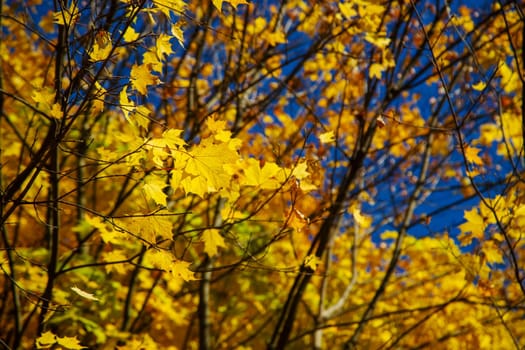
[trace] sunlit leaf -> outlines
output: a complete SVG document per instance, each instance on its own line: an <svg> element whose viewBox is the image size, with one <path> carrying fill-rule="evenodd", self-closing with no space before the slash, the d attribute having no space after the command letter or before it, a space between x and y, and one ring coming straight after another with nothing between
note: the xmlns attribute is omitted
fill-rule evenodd
<svg viewBox="0 0 525 350"><path fill-rule="evenodd" d="M167 194L163 190L166 185L164 182L158 179L150 179L146 181L143 187L145 193L147 197L152 199L158 204L162 206L167 206Z"/></svg>
<svg viewBox="0 0 525 350"><path fill-rule="evenodd" d="M493 241L486 241L482 246L482 251L488 263L492 264L497 263L495 264L500 264L504 262L503 257L502 251L500 249Z"/></svg>
<svg viewBox="0 0 525 350"><path fill-rule="evenodd" d="M485 89L486 85L486 83L482 81L480 81L477 83L472 85L472 88L477 91L481 91Z"/></svg>
<svg viewBox="0 0 525 350"><path fill-rule="evenodd" d="M53 14L53 18L54 22L60 25L69 26L73 25L74 24L78 21L80 16L79 11L77 7L77 3L73 0L70 4L69 8L63 8L62 11L59 11Z"/></svg>
<svg viewBox="0 0 525 350"><path fill-rule="evenodd" d="M375 78L380 79L382 75L382 73L385 69L383 65L378 63L374 63L370 65L369 72L369 77L371 78Z"/></svg>
<svg viewBox="0 0 525 350"><path fill-rule="evenodd" d="M180 25L181 24L175 23L177 24L173 24L171 28L171 35L177 39L180 45L180 46L184 48L184 33Z"/></svg>
<svg viewBox="0 0 525 350"><path fill-rule="evenodd" d="M467 245L471 243L472 238L476 238L481 239L484 235L485 230L487 226L485 220L479 213L478 208L474 208L464 212L464 217L466 222L458 226L462 233L460 239L463 245ZM471 236L466 234L471 233Z"/></svg>
<svg viewBox="0 0 525 350"><path fill-rule="evenodd" d="M130 43L135 41L139 38L140 34L137 32L136 32L134 28L130 26L128 26L125 31L123 37L125 41Z"/></svg>
<svg viewBox="0 0 525 350"><path fill-rule="evenodd" d="M156 48L157 56L161 59L165 59L165 56L169 56L173 53L172 46L173 45L169 42L172 38L173 37L165 34L160 34L156 41Z"/></svg>
<svg viewBox="0 0 525 350"><path fill-rule="evenodd" d="M355 16L357 15L357 11L354 8L354 4L353 4L350 2L347 2L343 3L338 3L339 10L340 10L343 15L346 19L350 19Z"/></svg>
<svg viewBox="0 0 525 350"><path fill-rule="evenodd" d="M148 91L147 87L152 85L156 85L160 83L159 77L152 74L153 66L150 64L146 64L138 65L134 64L131 69L130 75L131 79L131 83L132 87L136 89L140 93L143 95L146 95Z"/></svg>
<svg viewBox="0 0 525 350"><path fill-rule="evenodd" d="M335 136L333 131L329 131L319 135L319 139L321 143L328 143L335 142Z"/></svg>
<svg viewBox="0 0 525 350"><path fill-rule="evenodd" d="M483 160L479 157L478 153L480 152L480 149L473 147L468 146L470 147L466 147L465 152L465 156L468 162L478 165L482 165L484 164Z"/></svg>
<svg viewBox="0 0 525 350"><path fill-rule="evenodd" d="M107 59L112 51L113 48L110 34L106 31L102 30L97 32L94 43L89 54L92 61L102 61Z"/></svg>
<svg viewBox="0 0 525 350"><path fill-rule="evenodd" d="M92 294L84 291L80 289L77 287L71 287L71 290L75 292L77 294L86 299L94 301L99 301L99 299Z"/></svg>

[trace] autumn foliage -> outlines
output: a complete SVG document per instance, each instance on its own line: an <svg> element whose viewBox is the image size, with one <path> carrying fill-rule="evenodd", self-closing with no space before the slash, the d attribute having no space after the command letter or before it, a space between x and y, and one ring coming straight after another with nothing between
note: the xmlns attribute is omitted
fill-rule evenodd
<svg viewBox="0 0 525 350"><path fill-rule="evenodd" d="M305 1L184 0L6 1L0 3L0 346L7 349L401 349L522 349L525 345L525 81L524 6L518 1L493 1L477 8L444 1Z"/></svg>

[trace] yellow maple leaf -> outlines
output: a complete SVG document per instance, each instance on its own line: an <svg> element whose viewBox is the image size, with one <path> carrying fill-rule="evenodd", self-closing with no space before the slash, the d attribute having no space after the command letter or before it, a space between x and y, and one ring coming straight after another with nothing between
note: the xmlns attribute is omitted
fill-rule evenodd
<svg viewBox="0 0 525 350"><path fill-rule="evenodd" d="M102 260L108 263L104 266L107 272L114 272L120 275L125 274L129 266L123 262L129 258L125 255L126 250L114 250L102 253ZM115 263L120 261L124 263Z"/></svg>
<svg viewBox="0 0 525 350"><path fill-rule="evenodd" d="M72 1L69 8L65 8L60 11L53 13L53 19L54 23L65 26L69 26L76 23L80 17L80 14L75 1Z"/></svg>
<svg viewBox="0 0 525 350"><path fill-rule="evenodd" d="M171 13L174 13L175 15L179 15L183 13L185 9L186 5L186 3L182 0L153 0L153 2L158 9L168 18L170 18Z"/></svg>
<svg viewBox="0 0 525 350"><path fill-rule="evenodd" d="M203 140L203 141L189 152L185 169L186 172L192 175L205 178L209 189L217 190L228 187L230 178L230 175L224 170L224 165L230 163L235 163L239 157L238 153L230 148L228 143L213 144L213 140L208 139Z"/></svg>
<svg viewBox="0 0 525 350"><path fill-rule="evenodd" d="M306 161L302 161L302 162L297 163L295 167L292 170L291 176L292 174L296 179L301 180L302 180L310 176L310 174L307 169L308 169L308 166Z"/></svg>
<svg viewBox="0 0 525 350"><path fill-rule="evenodd" d="M133 116L133 120L136 125L143 128L144 130L148 130L148 129L151 119L149 116L153 113L152 112L147 106L143 105L139 105L134 112Z"/></svg>
<svg viewBox="0 0 525 350"><path fill-rule="evenodd" d="M41 89L36 89L33 91L32 98L36 103L41 104L47 105L49 106L54 103L55 96L55 92L51 89L47 88L39 88Z"/></svg>
<svg viewBox="0 0 525 350"><path fill-rule="evenodd" d="M329 131L319 135L319 139L321 143L328 143L335 142L335 136L333 131Z"/></svg>
<svg viewBox="0 0 525 350"><path fill-rule="evenodd" d="M459 239L463 245L467 245L471 243L473 238L482 239L487 225L483 217L479 213L478 208L472 208L474 209L464 211L464 217L466 222L458 226L462 233L459 235ZM468 235L469 232L472 235Z"/></svg>
<svg viewBox="0 0 525 350"><path fill-rule="evenodd" d="M186 281L190 281L198 279L195 276L194 272L189 269L190 264L192 263L186 261L178 260L179 261L174 261L171 266L171 272L175 277L179 277Z"/></svg>
<svg viewBox="0 0 525 350"><path fill-rule="evenodd" d="M307 269L308 272L315 272L317 268L321 261L317 256L312 254L313 255L310 255L306 256L303 262L303 266Z"/></svg>
<svg viewBox="0 0 525 350"><path fill-rule="evenodd" d="M148 254L146 255L145 262L153 265L154 267L170 273L172 277L181 278L185 281L195 280L194 272L189 269L191 263L186 261L178 260L175 257L170 251L153 249L148 251Z"/></svg>
<svg viewBox="0 0 525 350"><path fill-rule="evenodd" d="M354 4L350 3L351 2L347 2L345 3L338 3L339 10L346 19L351 19L351 18L356 16L357 14L357 12L354 7Z"/></svg>
<svg viewBox="0 0 525 350"><path fill-rule="evenodd" d="M219 11L220 12L222 12L222 6L223 2L226 2L232 4L230 5L236 9L238 5L243 4L250 4L245 0L212 0L212 1L214 5Z"/></svg>
<svg viewBox="0 0 525 350"><path fill-rule="evenodd" d="M31 95L32 99L36 102L39 109L48 116L57 119L61 119L63 115L60 104L54 102L56 94L53 89L47 88L36 88Z"/></svg>
<svg viewBox="0 0 525 350"><path fill-rule="evenodd" d="M124 86L119 95L119 99L120 107L123 113L126 120L131 123L131 121L129 117L129 114L135 110L135 104L131 101L129 100L127 92L127 86Z"/></svg>
<svg viewBox="0 0 525 350"><path fill-rule="evenodd" d="M62 346L67 349L74 350L86 349L86 347L82 346L79 341L76 337L69 337L65 336L67 337L57 337L57 344Z"/></svg>
<svg viewBox="0 0 525 350"><path fill-rule="evenodd" d="M245 185L250 186L258 186L263 189L276 189L280 187L285 178L283 170L277 164L270 162L266 162L261 166L260 162L252 158L245 161L247 163L244 169L244 173L246 177Z"/></svg>
<svg viewBox="0 0 525 350"><path fill-rule="evenodd" d="M157 237L161 237L161 239L170 239L173 237L172 228L172 223L167 217L163 216L157 216L157 215L168 214L168 210L162 210L154 212L157 214L148 217L142 218L138 218L137 225L138 223L138 232L141 232L141 236L148 237L151 242L155 242Z"/></svg>
<svg viewBox="0 0 525 350"><path fill-rule="evenodd" d="M111 225L106 224L100 217L96 217L86 216L85 221L91 226L99 231L100 236L104 242L109 243L117 243L121 237L119 233L113 229Z"/></svg>
<svg viewBox="0 0 525 350"><path fill-rule="evenodd" d="M192 193L197 195L202 198L208 193L215 192L216 189L208 186L208 183L204 177L200 176L192 177L193 176L188 176L179 181L180 185L183 189L186 194Z"/></svg>
<svg viewBox="0 0 525 350"><path fill-rule="evenodd" d="M206 119L206 125L211 132L215 134L226 129L226 120L216 118L212 116L211 116Z"/></svg>
<svg viewBox="0 0 525 350"><path fill-rule="evenodd" d="M274 32L269 32L265 31L261 34L260 38L266 41L267 41L269 45L274 46L278 45L279 44L283 44L287 42L287 40L285 34L282 30L278 30Z"/></svg>
<svg viewBox="0 0 525 350"><path fill-rule="evenodd" d="M147 65L151 72L152 71L161 72L162 70L163 65L160 59L157 55L156 49L157 48L153 47L143 54L143 65Z"/></svg>
<svg viewBox="0 0 525 350"><path fill-rule="evenodd" d="M56 119L61 119L63 115L63 113L61 109L61 105L58 103L54 103L51 107L49 113L50 116Z"/></svg>
<svg viewBox="0 0 525 350"><path fill-rule="evenodd" d="M208 256L212 257L216 255L219 247L226 247L224 240L218 229L207 229L202 232L201 239L204 243L204 250L208 255Z"/></svg>
<svg viewBox="0 0 525 350"><path fill-rule="evenodd" d="M478 153L480 152L480 149L473 147L468 146L465 150L465 156L468 162L478 165L482 165L484 164L483 160L479 157Z"/></svg>
<svg viewBox="0 0 525 350"><path fill-rule="evenodd" d="M206 123L207 127L212 133L217 141L224 142L228 142L236 139L231 139L232 134L230 130L227 130L227 124L226 120L219 119L212 116L207 118Z"/></svg>
<svg viewBox="0 0 525 350"><path fill-rule="evenodd" d="M143 189L147 197L153 199L155 203L156 203L165 207L167 206L167 194L162 190L166 185L162 180L158 179L148 179L144 185Z"/></svg>
<svg viewBox="0 0 525 350"><path fill-rule="evenodd" d="M174 37L164 34L160 34L156 41L156 51L158 58L162 60L163 59L167 56L171 55L173 53L172 46L171 42L169 41Z"/></svg>
<svg viewBox="0 0 525 350"><path fill-rule="evenodd" d="M145 95L147 94L147 87L151 85L156 85L160 83L160 78L152 74L153 68L152 64L147 63L147 64L138 65L134 64L131 69L130 75L132 87L136 89L140 94Z"/></svg>
<svg viewBox="0 0 525 350"><path fill-rule="evenodd" d="M150 264L159 269L166 271L170 271L170 267L173 262L175 258L170 252L163 250L151 249L146 256L145 261Z"/></svg>
<svg viewBox="0 0 525 350"><path fill-rule="evenodd" d="M494 142L500 141L502 137L502 133L500 127L498 127L498 125L490 123L491 124L484 124L480 126L480 135L478 139L481 144L485 146L489 146Z"/></svg>
<svg viewBox="0 0 525 350"><path fill-rule="evenodd" d="M107 59L111 52L113 48L110 35L107 31L101 30L96 34L94 43L89 54L92 61L103 61Z"/></svg>
<svg viewBox="0 0 525 350"><path fill-rule="evenodd" d="M370 78L374 78L381 79L382 73L385 69L385 68L382 64L378 63L373 63L370 65L369 72L369 76Z"/></svg>
<svg viewBox="0 0 525 350"><path fill-rule="evenodd" d="M172 25L171 29L171 33L178 41L180 45L184 48L184 34L180 24L178 23L176 23Z"/></svg>
<svg viewBox="0 0 525 350"><path fill-rule="evenodd" d="M377 34L367 33L364 38L365 40L379 48L385 49L390 43L391 39L386 37L386 36L379 34Z"/></svg>
<svg viewBox="0 0 525 350"><path fill-rule="evenodd" d="M182 146L186 145L186 143L180 136L182 135L183 131L184 130L176 129L169 129L162 133L163 138L165 141L167 146L171 148L176 149Z"/></svg>
<svg viewBox="0 0 525 350"><path fill-rule="evenodd" d="M500 249L496 244L494 241L490 240L484 242L481 249L487 262L491 264L496 263L502 263L504 262L503 257L503 255Z"/></svg>
<svg viewBox="0 0 525 350"><path fill-rule="evenodd" d="M41 336L36 339L36 345L37 349L47 348L56 343L56 339L57 339L56 335L51 332L52 331L48 331L43 333L42 332Z"/></svg>
<svg viewBox="0 0 525 350"><path fill-rule="evenodd" d="M133 27L129 26L128 26L125 31L123 37L124 41L128 42L128 43L136 41L139 37L139 33L137 33Z"/></svg>
<svg viewBox="0 0 525 350"><path fill-rule="evenodd" d="M98 61L102 61L106 60L111 52L112 48L111 44L104 47L102 47L96 43L95 42L93 46L89 54L89 55L92 61L96 62Z"/></svg>

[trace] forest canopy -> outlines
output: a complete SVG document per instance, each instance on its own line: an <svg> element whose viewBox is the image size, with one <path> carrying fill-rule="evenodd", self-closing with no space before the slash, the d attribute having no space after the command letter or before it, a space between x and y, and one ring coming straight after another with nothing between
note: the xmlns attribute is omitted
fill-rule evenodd
<svg viewBox="0 0 525 350"><path fill-rule="evenodd" d="M524 6L518 1L345 0L341 1L263 0L98 0L0 1L0 8L0 347L8 349L177 349L522 349L525 345L525 93Z"/></svg>

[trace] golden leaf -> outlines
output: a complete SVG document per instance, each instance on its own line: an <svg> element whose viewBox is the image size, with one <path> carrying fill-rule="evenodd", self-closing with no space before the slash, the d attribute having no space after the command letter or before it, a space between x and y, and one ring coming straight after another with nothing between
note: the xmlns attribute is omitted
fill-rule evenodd
<svg viewBox="0 0 525 350"><path fill-rule="evenodd" d="M483 160L479 157L478 153L480 152L480 149L468 146L465 150L465 156L468 162L478 165L482 165L484 164Z"/></svg>
<svg viewBox="0 0 525 350"><path fill-rule="evenodd" d="M124 41L128 42L128 43L136 41L139 37L139 33L137 33L133 27L129 26L128 26L125 31L123 37Z"/></svg>
<svg viewBox="0 0 525 350"><path fill-rule="evenodd" d="M163 56L168 56L172 54L173 52L172 47L172 43L171 45L170 40L174 37L164 34L160 34L156 41L156 51L158 58L162 60L162 59L166 58Z"/></svg>
<svg viewBox="0 0 525 350"><path fill-rule="evenodd" d="M207 229L202 232L201 239L204 243L204 251L211 257L216 255L219 247L226 247L224 240L218 229Z"/></svg>
<svg viewBox="0 0 525 350"><path fill-rule="evenodd" d="M335 142L335 136L333 131L329 131L319 135L319 139L321 143L328 143Z"/></svg>
<svg viewBox="0 0 525 350"><path fill-rule="evenodd" d="M166 185L162 180L158 179L148 179L143 187L144 192L145 192L147 197L153 199L156 203L165 207L167 206L167 194L162 190Z"/></svg>
<svg viewBox="0 0 525 350"><path fill-rule="evenodd" d="M351 18L356 16L357 15L357 11L354 9L354 5L352 3L348 2L344 3L338 3L339 10L340 10L343 15L346 19L351 19Z"/></svg>
<svg viewBox="0 0 525 350"><path fill-rule="evenodd" d="M472 85L472 88L477 91L481 91L485 89L486 85L483 81L479 81L478 83Z"/></svg>
<svg viewBox="0 0 525 350"><path fill-rule="evenodd" d="M306 270L309 272L315 272L317 268L321 261L316 255L310 255L306 256L303 262L303 266L308 269Z"/></svg>
<svg viewBox="0 0 525 350"><path fill-rule="evenodd" d="M378 63L373 63L370 65L369 72L369 76L370 78L374 78L381 79L382 73L385 69L385 68L382 64Z"/></svg>
<svg viewBox="0 0 525 350"><path fill-rule="evenodd" d="M113 48L111 41L111 36L107 31L101 30L96 34L94 43L89 54L92 61L102 61L106 60L109 56Z"/></svg>
<svg viewBox="0 0 525 350"><path fill-rule="evenodd" d="M184 48L184 34L180 24L176 23L177 24L173 24L171 29L171 33L178 41L180 45Z"/></svg>
<svg viewBox="0 0 525 350"><path fill-rule="evenodd" d="M130 75L132 87L136 89L140 94L145 95L147 94L147 87L151 85L156 85L160 83L160 78L152 74L153 68L152 64L146 64L138 65L134 64L131 69Z"/></svg>
<svg viewBox="0 0 525 350"><path fill-rule="evenodd" d="M67 9L62 9L62 11L59 11L53 14L53 21L58 24L61 25L65 26L69 26L76 23L80 17L79 11L76 5L76 1L72 1L70 7Z"/></svg>
<svg viewBox="0 0 525 350"><path fill-rule="evenodd" d="M86 349L87 348L81 345L80 346L79 340L75 337L69 337L65 336L67 337L57 337L57 344L62 346L67 349L74 350Z"/></svg>
<svg viewBox="0 0 525 350"><path fill-rule="evenodd" d="M495 242L490 240L485 242L484 242L481 249L483 254L486 259L487 262L491 264L496 263L504 263L502 251L500 249L495 243Z"/></svg>
<svg viewBox="0 0 525 350"><path fill-rule="evenodd" d="M184 261L178 260L180 261L174 261L171 266L171 272L175 277L179 277L186 281L190 281L198 279L196 278L195 277L194 272L189 269L190 264L192 263Z"/></svg>
<svg viewBox="0 0 525 350"><path fill-rule="evenodd" d="M43 333L42 332L41 336L36 339L36 348L38 349L47 348L56 343L56 339L57 339L56 335L51 332L52 331L48 331Z"/></svg>

